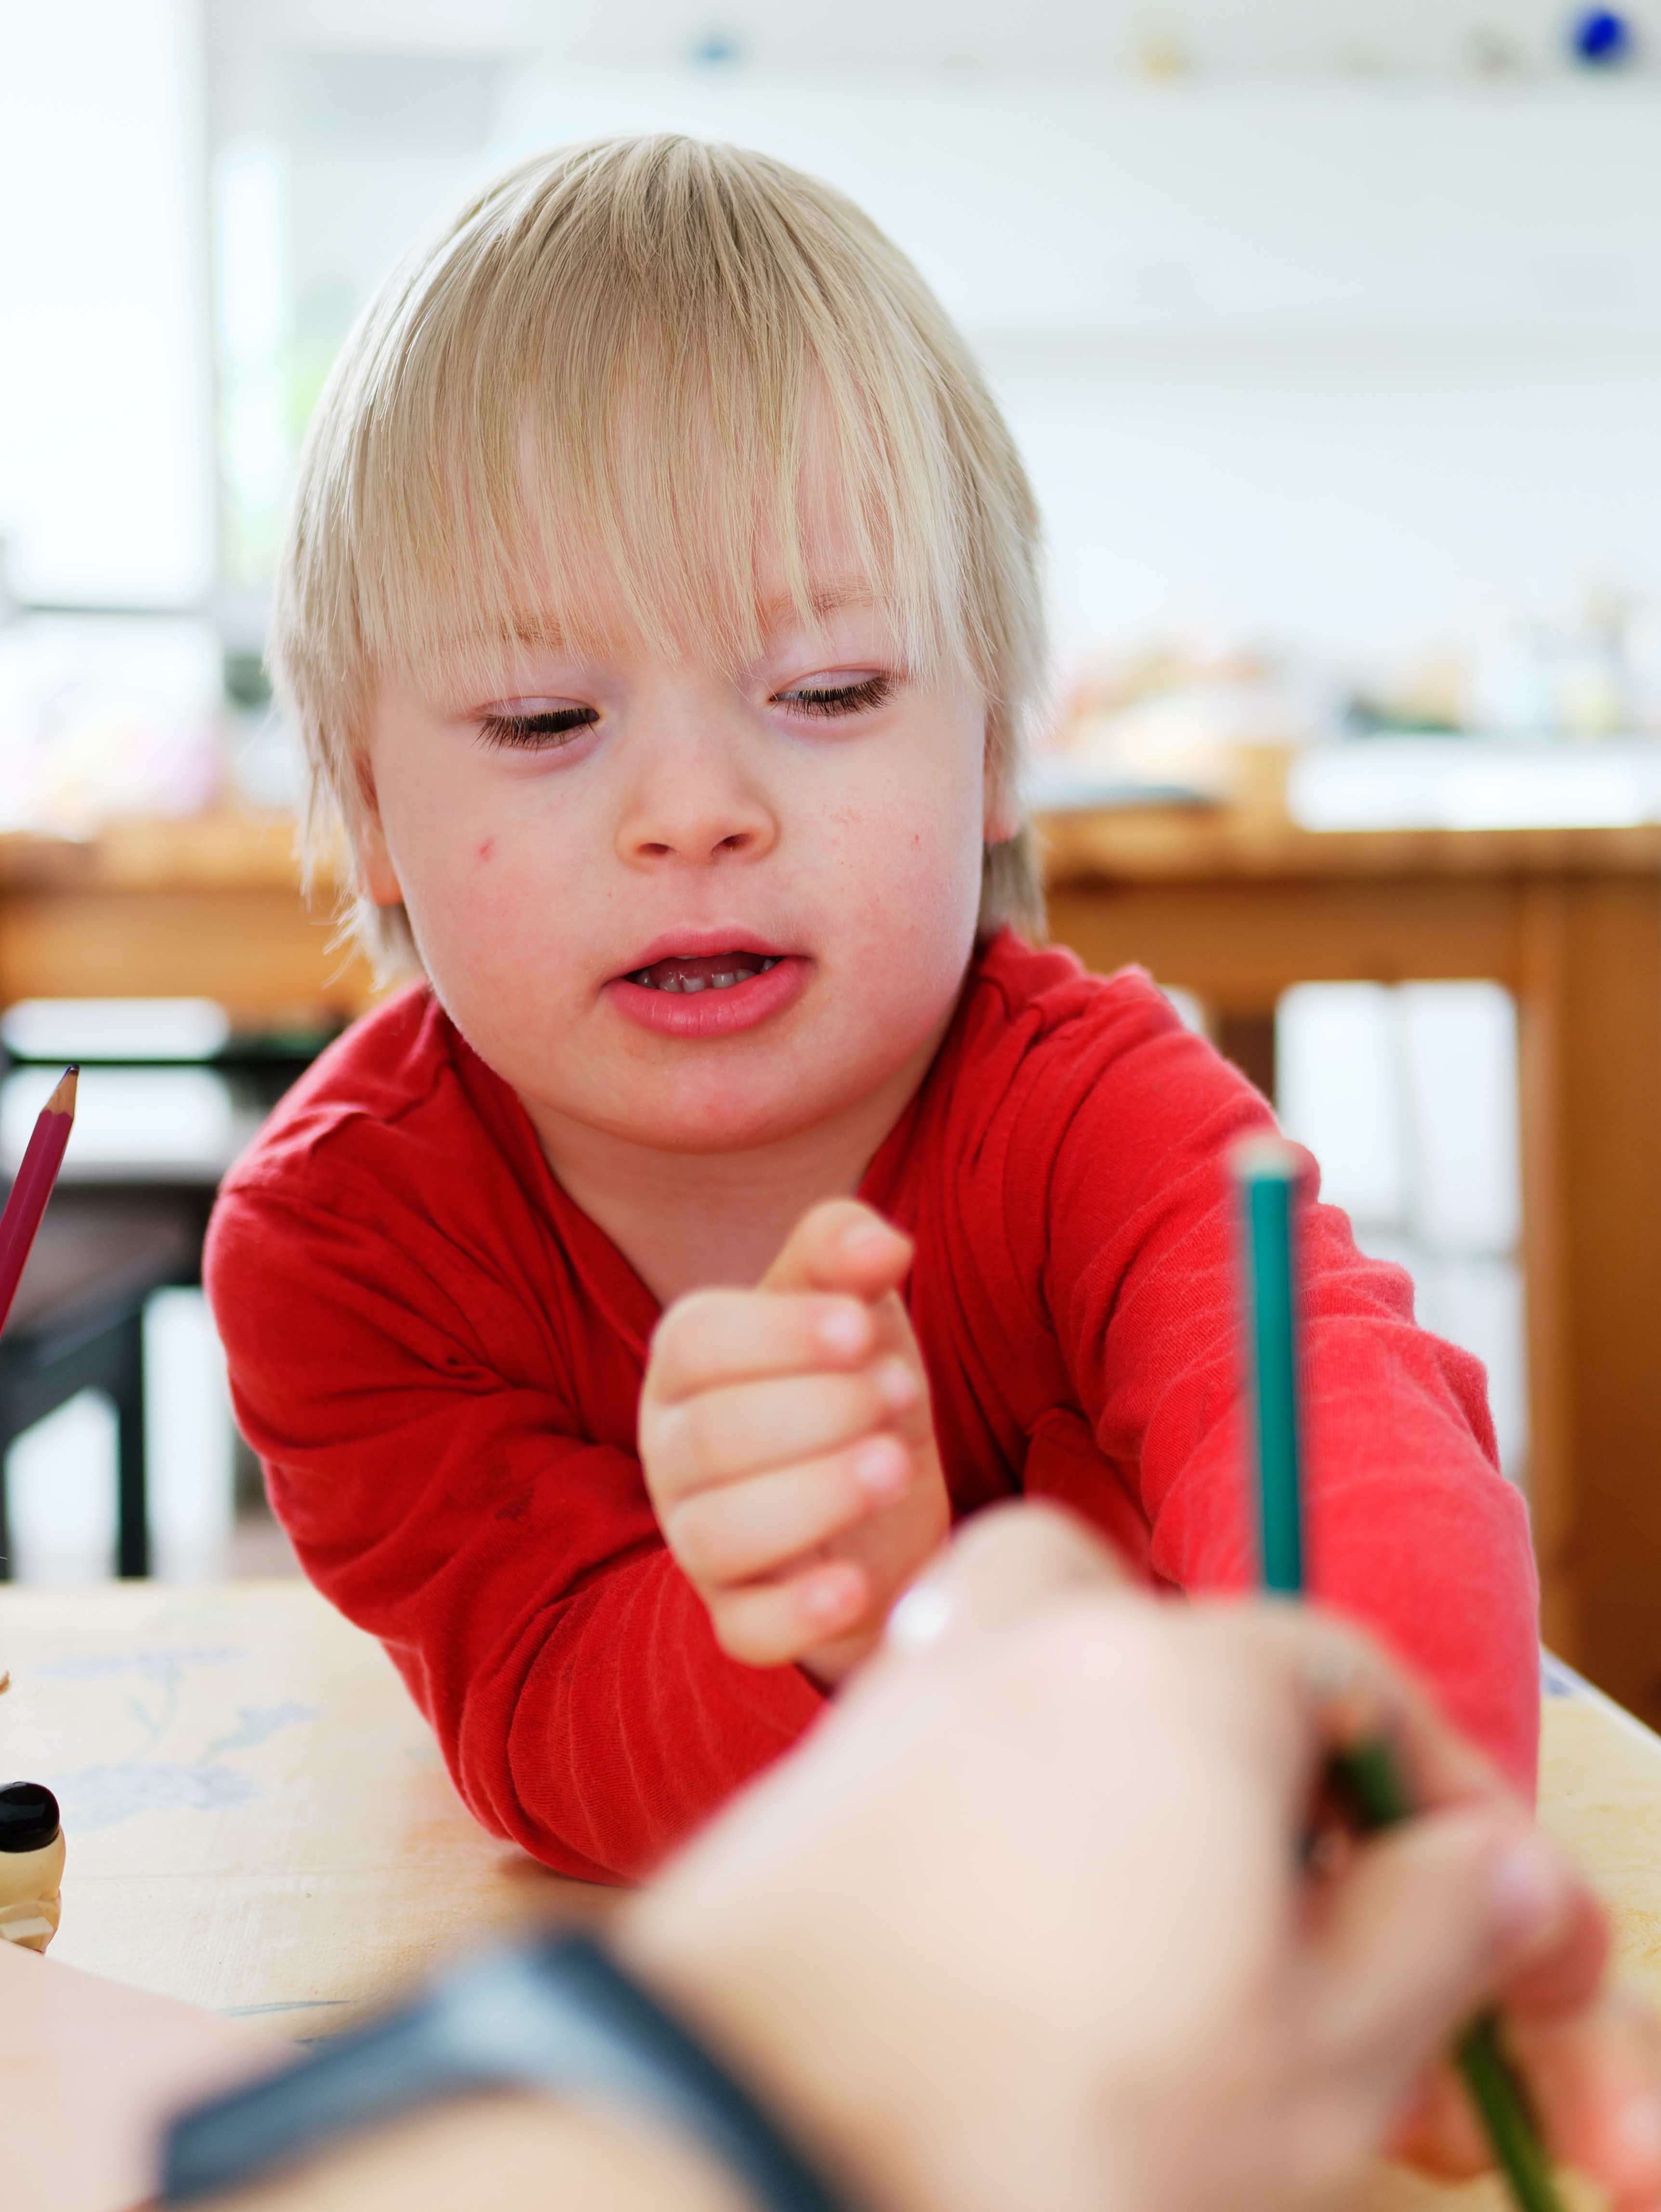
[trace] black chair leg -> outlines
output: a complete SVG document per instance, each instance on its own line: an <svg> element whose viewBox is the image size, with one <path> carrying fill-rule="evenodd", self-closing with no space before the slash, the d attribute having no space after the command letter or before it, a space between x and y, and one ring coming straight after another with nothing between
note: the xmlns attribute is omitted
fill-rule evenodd
<svg viewBox="0 0 1661 2212"><path fill-rule="evenodd" d="M141 1307L121 1324L121 1346L110 1389L118 1419L119 1466L117 1571L122 1578L143 1578L149 1575L150 1551L148 1522L145 1450L145 1405L143 1313Z"/></svg>
<svg viewBox="0 0 1661 2212"><path fill-rule="evenodd" d="M116 1572L123 1578L144 1578L149 1572L146 1455L143 1297L135 1294L110 1309L53 1331L17 1340L9 1335L0 1358L0 1449L86 1388L101 1391L112 1403L117 1420L118 1455ZM3 1472L0 1466L0 1583L12 1577L9 1527L6 1521Z"/></svg>

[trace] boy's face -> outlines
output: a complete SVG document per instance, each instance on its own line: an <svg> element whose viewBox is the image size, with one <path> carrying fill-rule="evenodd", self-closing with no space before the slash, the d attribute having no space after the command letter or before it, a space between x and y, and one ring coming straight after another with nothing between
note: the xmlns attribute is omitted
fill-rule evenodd
<svg viewBox="0 0 1661 2212"><path fill-rule="evenodd" d="M892 1091L896 1109L926 1066L952 1011L972 946L989 818L983 769L985 701L962 677L915 677L862 586L826 563L814 581L823 615L804 629L782 597L758 659L735 677L697 655L654 656L622 628L605 653L589 658L529 645L495 696L389 682L374 704L368 748L380 819L363 841L366 883L377 901L404 899L437 994L475 1048L521 1095L546 1140L562 1121L660 1151L738 1152L794 1136Z"/></svg>

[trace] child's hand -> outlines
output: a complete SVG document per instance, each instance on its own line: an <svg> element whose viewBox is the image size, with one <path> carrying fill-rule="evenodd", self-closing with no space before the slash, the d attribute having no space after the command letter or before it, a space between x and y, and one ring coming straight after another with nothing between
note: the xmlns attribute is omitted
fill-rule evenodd
<svg viewBox="0 0 1661 2212"><path fill-rule="evenodd" d="M951 1511L933 1433L926 1373L897 1288L911 1261L910 1242L856 1200L832 1200L809 1210L756 1291L702 1291L673 1304L656 1330L642 1396L639 1446L648 1488L667 1545L708 1605L718 1639L729 1655L756 1667L797 1662L824 1683L836 1683L877 1641L890 1605L947 1533Z"/></svg>

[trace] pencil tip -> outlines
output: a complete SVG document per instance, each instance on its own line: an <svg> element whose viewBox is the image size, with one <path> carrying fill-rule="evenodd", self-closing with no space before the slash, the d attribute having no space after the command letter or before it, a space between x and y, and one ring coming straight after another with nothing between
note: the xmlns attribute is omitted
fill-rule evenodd
<svg viewBox="0 0 1661 2212"><path fill-rule="evenodd" d="M78 1086L79 1065L76 1064L69 1067L47 1101L46 1111L74 1115Z"/></svg>

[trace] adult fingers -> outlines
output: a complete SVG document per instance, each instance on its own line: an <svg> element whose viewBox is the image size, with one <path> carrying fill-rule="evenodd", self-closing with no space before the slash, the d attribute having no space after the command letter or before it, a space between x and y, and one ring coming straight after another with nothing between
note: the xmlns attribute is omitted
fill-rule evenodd
<svg viewBox="0 0 1661 2212"><path fill-rule="evenodd" d="M868 1360L880 1340L877 1318L868 1303L852 1297L711 1289L680 1299L664 1317L654 1338L646 1389L658 1403L668 1405L715 1385L768 1376L856 1367Z"/></svg>
<svg viewBox="0 0 1661 2212"><path fill-rule="evenodd" d="M654 1492L671 1499L830 1455L880 1429L900 1426L922 1402L922 1385L906 1362L890 1358L853 1373L816 1373L759 1380L707 1390L653 1414L651 1444Z"/></svg>
<svg viewBox="0 0 1661 2212"><path fill-rule="evenodd" d="M1080 1520L1054 1506L1025 1501L988 1508L967 1519L934 1564L901 1596L890 1614L885 1639L890 1650L904 1655L971 1640L1064 1594L1086 1590L1126 1595L1135 1588L1118 1559Z"/></svg>
<svg viewBox="0 0 1661 2212"><path fill-rule="evenodd" d="M1576 1881L1555 1848L1515 1811L1498 1803L1468 1805L1404 1822L1359 1850L1349 1871L1335 1884L1311 1946L1317 1978L1315 2040L1330 2059L1352 2067L1358 2084L1380 2100L1380 2119L1433 2062L1452 2035L1485 2007L1523 1966L1551 1948L1576 1909Z"/></svg>
<svg viewBox="0 0 1661 2212"><path fill-rule="evenodd" d="M763 1290L843 1291L868 1300L897 1286L910 1267L913 1249L910 1240L858 1200L844 1199L824 1201L806 1212L762 1279Z"/></svg>
<svg viewBox="0 0 1661 2212"><path fill-rule="evenodd" d="M1608 1959L1609 1942L1608 1923L1600 1905L1583 1882L1577 1887L1574 1911L1559 1942L1542 1958L1532 1962L1509 1984L1504 1995L1507 2008L1519 2015L1548 2021L1579 2011L1590 2001L1602 1983Z"/></svg>
<svg viewBox="0 0 1661 2212"><path fill-rule="evenodd" d="M1531 2105L1557 2162L1575 2166L1600 2184L1617 2212L1655 2212L1661 2201L1661 2025L1628 1993L1605 1990L1572 2016L1545 2022L1506 2014L1504 2033L1507 2053L1524 2077ZM1492 2157L1466 2088L1451 2065L1442 2065L1421 2084L1390 2146L1391 2154L1440 2178L1464 2179L1484 2171Z"/></svg>
<svg viewBox="0 0 1661 2212"><path fill-rule="evenodd" d="M1454 1729L1418 1681L1360 1632L1313 1608L1259 1605L1206 1607L1214 1629L1229 1635L1228 1614L1234 1612L1247 1636L1275 1656L1292 1692L1305 1702L1311 1766L1335 1753L1384 1743L1407 1805L1418 1813L1463 1806L1486 1808L1526 1823L1529 1811L1494 1765ZM1584 1883L1571 1873L1569 1893L1554 1943L1526 1960L1503 1992L1508 2008L1548 2015L1581 2007L1600 1984L1608 1952L1607 1925L1601 1908Z"/></svg>
<svg viewBox="0 0 1661 2212"><path fill-rule="evenodd" d="M1469 2091L1449 2057L1430 2069L1419 2081L1399 2115L1385 2150L1389 2156L1442 2179L1466 2179L1484 2172L1491 2163L1491 2153Z"/></svg>
<svg viewBox="0 0 1661 2212"><path fill-rule="evenodd" d="M661 1522L665 1536L684 1572L700 1584L729 1585L770 1575L901 1498L913 1477L912 1455L895 1437L880 1432L840 1453L697 1492L666 1508Z"/></svg>
<svg viewBox="0 0 1661 2212"><path fill-rule="evenodd" d="M1430 1697L1409 1671L1357 1626L1313 1607L1270 1600L1204 1601L1194 1609L1206 1632L1241 1645L1241 1660L1265 1667L1306 1734L1311 1765L1335 1753L1379 1741L1386 1743L1408 1806L1420 1812L1464 1804L1499 1806L1522 1818L1526 1810L1494 1766L1449 1724Z"/></svg>
<svg viewBox="0 0 1661 2212"><path fill-rule="evenodd" d="M1602 2185L1617 2212L1653 2212L1661 2201L1661 2027L1646 2008L1625 1993L1606 1990L1572 2016L1548 2021L1507 2015L1507 2040L1555 2151L1563 2162L1574 2166Z"/></svg>

